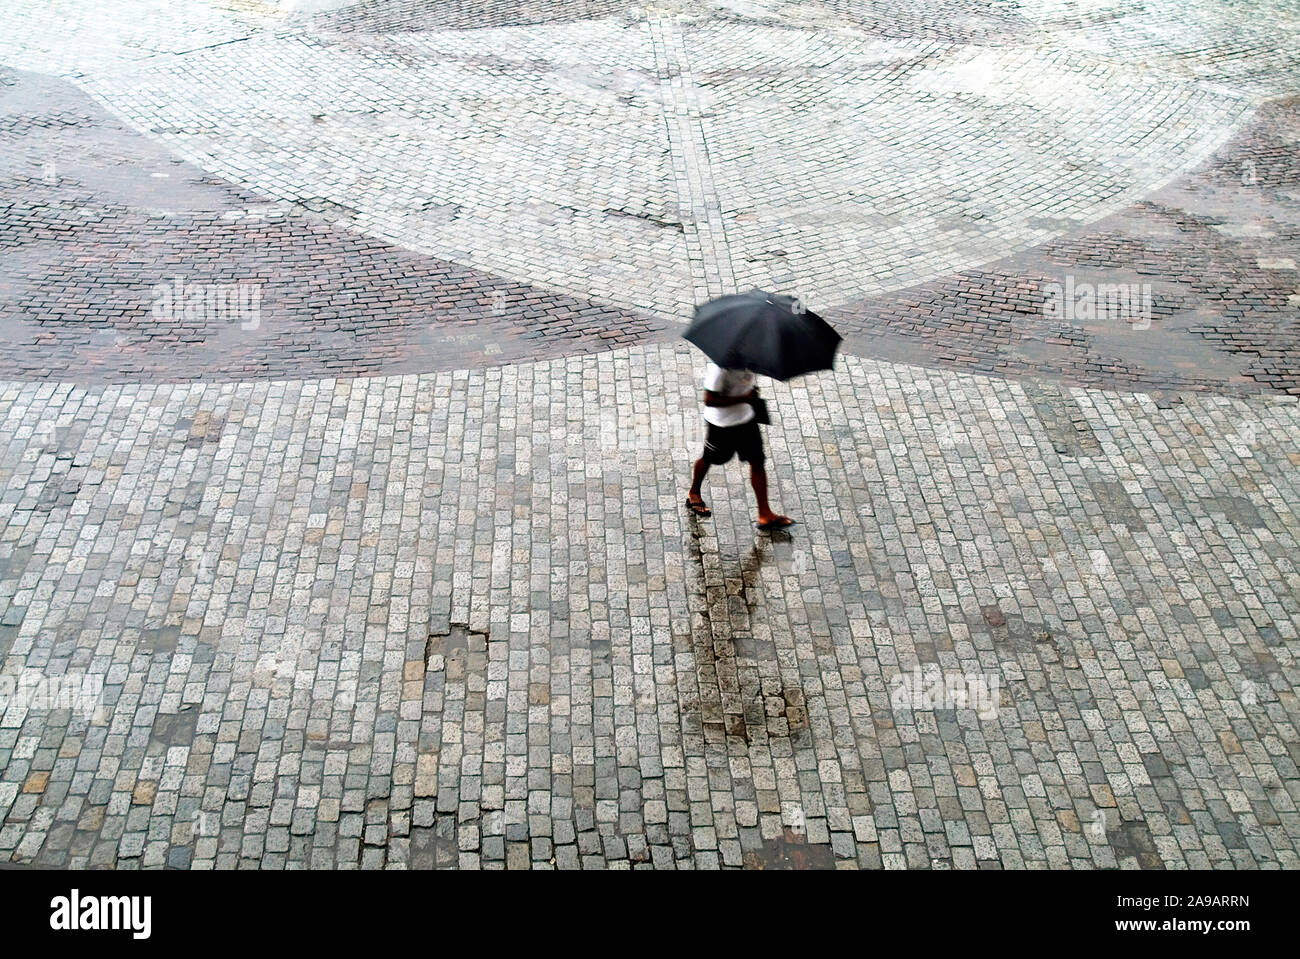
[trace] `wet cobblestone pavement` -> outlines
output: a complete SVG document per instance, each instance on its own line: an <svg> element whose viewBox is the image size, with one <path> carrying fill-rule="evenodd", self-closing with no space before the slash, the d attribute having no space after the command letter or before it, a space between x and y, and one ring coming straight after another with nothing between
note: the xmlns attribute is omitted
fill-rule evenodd
<svg viewBox="0 0 1300 959"><path fill-rule="evenodd" d="M669 2L327 1L296 12L249 0L191 4L39 3L8 3L0 62L0 862L86 867L327 868L1295 868L1299 866L1300 422L1300 12L1289 3ZM754 284L799 294L847 335L836 371L764 388L775 413L767 434L776 505L800 520L789 533L757 533L746 479L735 466L710 473L708 520L681 508L698 443L700 355L676 337L694 301Z"/></svg>

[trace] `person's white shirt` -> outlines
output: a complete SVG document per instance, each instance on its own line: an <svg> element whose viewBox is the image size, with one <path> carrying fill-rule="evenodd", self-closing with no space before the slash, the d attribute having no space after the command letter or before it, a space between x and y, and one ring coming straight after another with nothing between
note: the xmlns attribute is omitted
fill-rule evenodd
<svg viewBox="0 0 1300 959"><path fill-rule="evenodd" d="M755 376L751 371L724 369L714 363L709 363L705 371L702 387L707 391L723 396L742 396L748 394L755 386ZM705 406L703 415L706 422L719 427L728 427L741 425L754 419L755 415L752 405L747 402L721 407Z"/></svg>

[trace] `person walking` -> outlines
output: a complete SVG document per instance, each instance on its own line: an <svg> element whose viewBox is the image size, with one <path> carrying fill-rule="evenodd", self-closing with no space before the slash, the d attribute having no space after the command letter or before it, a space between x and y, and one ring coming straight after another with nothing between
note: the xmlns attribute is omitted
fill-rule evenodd
<svg viewBox="0 0 1300 959"><path fill-rule="evenodd" d="M704 375L704 418L706 422L706 435L703 455L694 463L692 481L685 505L696 515L708 517L712 513L702 497L702 484L711 466L726 464L734 456L749 464L751 482L757 502L759 530L786 528L796 522L791 517L775 513L769 504L765 456L759 422L754 407L759 401L754 372L724 368L710 361Z"/></svg>

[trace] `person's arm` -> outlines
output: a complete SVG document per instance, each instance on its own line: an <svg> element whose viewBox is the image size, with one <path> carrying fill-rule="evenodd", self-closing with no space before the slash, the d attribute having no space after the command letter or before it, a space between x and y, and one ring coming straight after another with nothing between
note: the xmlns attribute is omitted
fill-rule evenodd
<svg viewBox="0 0 1300 959"><path fill-rule="evenodd" d="M726 407L749 403L759 394L756 388L741 396L732 396L720 395L714 392L706 390L704 394L704 405L712 407Z"/></svg>

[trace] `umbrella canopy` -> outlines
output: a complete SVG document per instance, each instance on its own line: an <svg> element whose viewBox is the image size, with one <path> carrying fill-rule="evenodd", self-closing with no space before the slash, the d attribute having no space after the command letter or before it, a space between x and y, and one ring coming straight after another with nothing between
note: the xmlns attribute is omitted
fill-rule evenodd
<svg viewBox="0 0 1300 959"><path fill-rule="evenodd" d="M831 369L835 352L841 340L840 335L816 314L806 310L796 298L755 289L747 293L724 296L699 305L696 309L694 319L683 336L698 347L714 362L723 368L748 370L781 380L816 371Z"/></svg>

